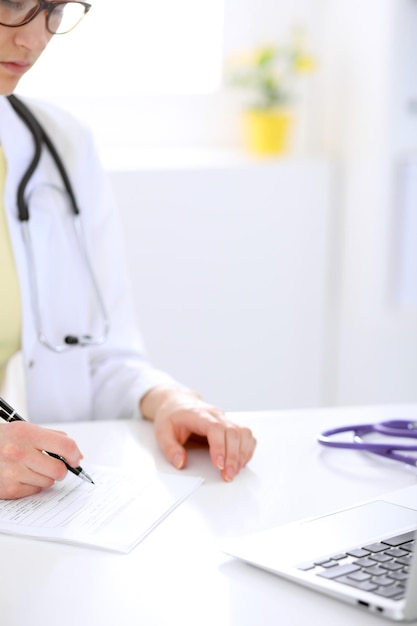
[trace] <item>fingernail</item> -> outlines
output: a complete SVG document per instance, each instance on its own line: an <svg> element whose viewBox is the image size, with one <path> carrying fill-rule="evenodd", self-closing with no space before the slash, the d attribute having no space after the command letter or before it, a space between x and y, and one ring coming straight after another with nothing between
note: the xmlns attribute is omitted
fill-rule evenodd
<svg viewBox="0 0 417 626"><path fill-rule="evenodd" d="M225 477L227 481L232 481L235 476L235 471L233 467L232 466L228 466L226 470L226 472Z"/></svg>
<svg viewBox="0 0 417 626"><path fill-rule="evenodd" d="M173 461L173 465L178 469L181 469L183 465L183 459L181 454L179 453L177 453L174 457L172 463Z"/></svg>
<svg viewBox="0 0 417 626"><path fill-rule="evenodd" d="M223 470L224 468L224 460L223 456L218 456L217 458L216 465L218 469Z"/></svg>

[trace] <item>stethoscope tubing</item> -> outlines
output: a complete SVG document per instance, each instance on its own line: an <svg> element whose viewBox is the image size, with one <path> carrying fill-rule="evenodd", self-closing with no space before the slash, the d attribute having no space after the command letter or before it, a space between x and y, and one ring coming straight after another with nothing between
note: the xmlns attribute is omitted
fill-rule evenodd
<svg viewBox="0 0 417 626"><path fill-rule="evenodd" d="M8 99L14 110L30 131L34 139L34 153L32 161L21 181L18 190L18 203L19 219L21 222L29 220L29 211L25 197L25 191L29 181L33 174L40 160L42 151L42 143L45 143L52 157L59 172L66 191L70 197L72 210L77 216L80 212L72 186L62 161L51 139L36 118L26 106L13 95L9 95Z"/></svg>
<svg viewBox="0 0 417 626"><path fill-rule="evenodd" d="M378 423L358 424L329 429L321 433L318 438L319 443L325 446L335 448L356 450L369 452L387 458L411 465L417 467L417 459L413 457L402 454L402 452L417 452L417 444L411 444L388 442L372 442L363 440L365 436L374 433L386 436L409 438L417 439L417 423L413 421L403 420L389 420ZM352 441L341 441L334 438L337 435L350 432L353 434Z"/></svg>
<svg viewBox="0 0 417 626"><path fill-rule="evenodd" d="M383 422L374 424L374 429L375 431L388 436L398 437L402 437L417 438L417 421L401 420L389 420Z"/></svg>
<svg viewBox="0 0 417 626"><path fill-rule="evenodd" d="M49 136L33 114L19 99L12 95L7 97L11 105L33 136L34 142L34 155L18 187L17 196L18 217L21 224L23 240L25 244L30 284L31 297L36 329L40 342L54 352L61 353L70 350L75 346L82 347L88 347L100 345L107 340L110 330L110 321L102 294L88 253L80 218L80 210L70 181L62 160ZM103 325L101 335L94 337L88 334L75 336L67 334L62 344L54 344L48 340L42 328L38 291L36 267L29 225L29 208L25 196L25 190L41 158L43 143L46 146L60 174L65 190L69 196L74 228L79 245L79 249L95 295L102 318Z"/></svg>

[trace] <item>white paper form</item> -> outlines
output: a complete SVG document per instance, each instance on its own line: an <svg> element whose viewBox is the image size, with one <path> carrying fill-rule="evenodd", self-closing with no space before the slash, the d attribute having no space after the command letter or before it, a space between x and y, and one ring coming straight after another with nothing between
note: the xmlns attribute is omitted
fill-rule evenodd
<svg viewBox="0 0 417 626"><path fill-rule="evenodd" d="M106 467L92 466L88 470L95 482L94 486L69 473L65 480L38 494L17 500L0 500L0 532L60 542L80 544L127 553L136 545L159 523L203 482L203 478L178 476L170 474L157 474L141 476Z"/></svg>

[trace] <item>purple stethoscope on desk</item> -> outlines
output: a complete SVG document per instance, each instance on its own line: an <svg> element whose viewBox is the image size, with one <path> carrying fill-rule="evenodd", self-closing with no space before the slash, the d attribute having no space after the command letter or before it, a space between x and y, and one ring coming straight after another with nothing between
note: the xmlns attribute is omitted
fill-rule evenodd
<svg viewBox="0 0 417 626"><path fill-rule="evenodd" d="M366 435L375 434L393 438L406 438L417 439L417 421L399 420L389 420L378 423L374 423L345 426L326 430L317 439L322 445L335 448L357 450L372 453L393 460L408 464L414 467L417 467L417 458L403 453L408 452L417 452L417 442L414 444L398 443L391 441L382 442L382 441L375 442L363 440ZM341 434L351 432L353 436L351 441L344 441L338 440L335 436Z"/></svg>

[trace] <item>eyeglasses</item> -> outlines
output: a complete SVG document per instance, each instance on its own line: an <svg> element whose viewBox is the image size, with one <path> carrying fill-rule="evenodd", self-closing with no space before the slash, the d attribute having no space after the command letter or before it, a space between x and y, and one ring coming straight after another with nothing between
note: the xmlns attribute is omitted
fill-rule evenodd
<svg viewBox="0 0 417 626"><path fill-rule="evenodd" d="M74 29L90 9L91 5L87 3L75 1L59 2L52 2L44 0L0 0L0 25L8 27L18 27L27 24L35 18L41 11L46 11L46 28L52 34L64 34Z"/></svg>

